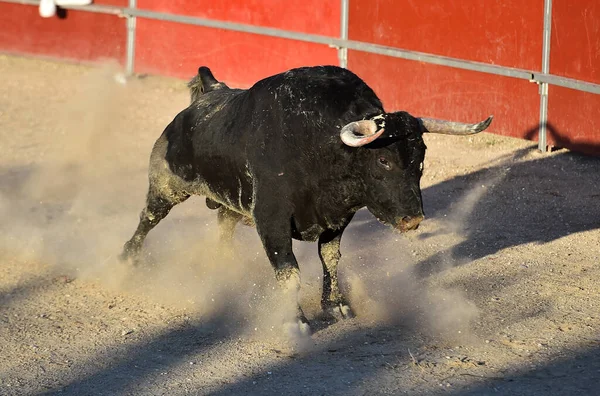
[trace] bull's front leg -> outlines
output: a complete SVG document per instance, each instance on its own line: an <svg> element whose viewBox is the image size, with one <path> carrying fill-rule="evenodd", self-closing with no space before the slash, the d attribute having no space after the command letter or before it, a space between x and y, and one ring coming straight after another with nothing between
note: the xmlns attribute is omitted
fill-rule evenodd
<svg viewBox="0 0 600 396"><path fill-rule="evenodd" d="M339 288L337 268L341 257L340 248L341 239L345 226L338 230L326 230L319 238L319 256L321 260L323 268L323 286L321 304L323 311L328 315L337 319L344 318L352 318L354 315L346 299Z"/></svg>
<svg viewBox="0 0 600 396"><path fill-rule="evenodd" d="M265 206L256 206L254 212L254 219L258 233L260 237L268 258L274 269L276 278L285 295L296 305L296 317L299 323L301 332L309 332L308 322L298 302L298 294L300 287L300 273L297 261L292 250L291 225L291 212L273 205L266 204Z"/></svg>

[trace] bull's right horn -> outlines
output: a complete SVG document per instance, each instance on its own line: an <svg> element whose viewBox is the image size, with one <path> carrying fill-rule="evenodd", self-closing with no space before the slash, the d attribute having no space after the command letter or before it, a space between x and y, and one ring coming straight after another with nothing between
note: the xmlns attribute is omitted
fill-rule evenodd
<svg viewBox="0 0 600 396"><path fill-rule="evenodd" d="M351 147L359 147L372 142L378 138L384 131L384 127L377 131L377 124L371 120L362 120L349 123L343 127L340 133L340 137L343 143Z"/></svg>
<svg viewBox="0 0 600 396"><path fill-rule="evenodd" d="M469 135L479 133L486 129L491 123L493 118L493 114L485 120L478 123L472 124L425 118L419 118L422 124L424 132L453 135Z"/></svg>

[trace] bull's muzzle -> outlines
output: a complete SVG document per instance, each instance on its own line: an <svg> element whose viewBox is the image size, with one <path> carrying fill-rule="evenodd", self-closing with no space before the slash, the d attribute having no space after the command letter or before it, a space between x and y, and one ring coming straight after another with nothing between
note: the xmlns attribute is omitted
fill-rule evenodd
<svg viewBox="0 0 600 396"><path fill-rule="evenodd" d="M419 215L415 216L404 216L397 224L397 229L402 232L406 232L408 231L417 229L419 225L424 218L424 216L422 215Z"/></svg>

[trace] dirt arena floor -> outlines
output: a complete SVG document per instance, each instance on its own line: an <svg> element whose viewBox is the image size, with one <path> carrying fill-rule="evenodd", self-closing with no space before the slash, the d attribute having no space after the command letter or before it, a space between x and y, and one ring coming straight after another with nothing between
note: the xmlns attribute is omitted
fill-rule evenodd
<svg viewBox="0 0 600 396"><path fill-rule="evenodd" d="M342 322L328 323L318 320L321 272L315 243L294 243L302 274L302 303L315 331L309 338L284 330L280 320L291 308L280 301L272 272L254 229L240 225L232 252L227 255L217 252L216 214L206 208L201 197L178 206L149 236L144 249L144 265L132 269L115 258L135 228L147 189L147 161L152 144L175 114L190 101L183 81L157 77L135 78L122 85L111 67L96 68L0 55L0 395L60 394L65 395L350 395L444 394L455 395L600 395L600 159L561 150L541 155L533 143L484 133L475 137L427 136L428 153L422 182L426 219L417 231L404 235L394 234L362 209L345 234L340 277L358 316Z"/></svg>

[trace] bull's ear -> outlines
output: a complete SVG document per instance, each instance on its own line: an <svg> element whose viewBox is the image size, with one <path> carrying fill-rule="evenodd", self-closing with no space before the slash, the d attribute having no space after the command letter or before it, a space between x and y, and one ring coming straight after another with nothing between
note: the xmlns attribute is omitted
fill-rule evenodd
<svg viewBox="0 0 600 396"><path fill-rule="evenodd" d="M226 84L218 81L213 75L211 71L208 67L203 66L198 69L198 76L202 83L202 88L204 93L227 88L229 87Z"/></svg>
<svg viewBox="0 0 600 396"><path fill-rule="evenodd" d="M204 86L207 87L218 83L219 82L213 75L211 71L208 67L204 66L200 66L198 70L198 75L199 75Z"/></svg>
<svg viewBox="0 0 600 396"><path fill-rule="evenodd" d="M384 128L377 130L377 124L372 120L362 120L349 123L343 127L340 133L340 137L343 143L351 147L359 147L372 142L382 135Z"/></svg>

